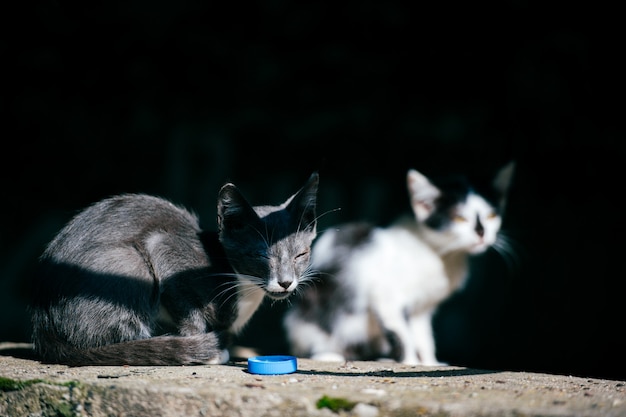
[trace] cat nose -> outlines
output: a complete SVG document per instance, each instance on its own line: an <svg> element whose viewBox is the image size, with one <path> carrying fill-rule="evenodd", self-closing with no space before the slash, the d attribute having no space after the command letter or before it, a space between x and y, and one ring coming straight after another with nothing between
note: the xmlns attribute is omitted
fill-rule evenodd
<svg viewBox="0 0 626 417"><path fill-rule="evenodd" d="M480 237L483 237L485 232L484 228L480 220L479 216L477 216L477 219L475 229L476 234Z"/></svg>
<svg viewBox="0 0 626 417"><path fill-rule="evenodd" d="M293 281L279 281L278 283L282 288L287 289L289 288Z"/></svg>

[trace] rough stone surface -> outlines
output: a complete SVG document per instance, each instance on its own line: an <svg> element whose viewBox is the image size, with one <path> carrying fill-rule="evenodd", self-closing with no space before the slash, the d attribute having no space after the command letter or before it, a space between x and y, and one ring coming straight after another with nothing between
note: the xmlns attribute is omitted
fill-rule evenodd
<svg viewBox="0 0 626 417"><path fill-rule="evenodd" d="M34 360L24 359L27 346L0 344L0 375L2 382L0 389L0 416L229 416L255 417L268 416L348 416L371 417L394 416L576 416L626 416L626 382L621 381L521 372L495 371L455 367L431 367L409 366L388 362L363 362L331 363L299 359L297 373L275 376L261 376L248 373L246 359L237 360L225 365L182 367L71 367L56 365L45 365ZM330 398L329 405L338 404L338 410L317 406L324 396Z"/></svg>

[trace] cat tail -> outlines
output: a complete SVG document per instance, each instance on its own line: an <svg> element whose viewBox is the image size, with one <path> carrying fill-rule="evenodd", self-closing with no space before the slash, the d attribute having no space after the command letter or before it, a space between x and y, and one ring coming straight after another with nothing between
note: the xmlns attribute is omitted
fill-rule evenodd
<svg viewBox="0 0 626 417"><path fill-rule="evenodd" d="M220 364L229 360L227 352L219 347L223 345L217 332L188 336L173 336L167 335L106 345L99 347L81 349L54 338L46 338L45 349L36 349L41 356L42 362L63 364L71 366L121 366L125 365L134 366L160 366L183 365Z"/></svg>

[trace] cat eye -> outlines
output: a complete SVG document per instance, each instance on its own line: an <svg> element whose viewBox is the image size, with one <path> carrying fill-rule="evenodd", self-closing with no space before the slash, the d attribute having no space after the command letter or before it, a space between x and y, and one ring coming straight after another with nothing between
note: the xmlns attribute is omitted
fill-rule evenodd
<svg viewBox="0 0 626 417"><path fill-rule="evenodd" d="M294 259L298 259L309 254L309 251L306 251L301 253L297 255L296 255Z"/></svg>
<svg viewBox="0 0 626 417"><path fill-rule="evenodd" d="M491 213L487 215L487 219L493 219L497 217L497 213L493 212L491 212Z"/></svg>
<svg viewBox="0 0 626 417"><path fill-rule="evenodd" d="M458 223L467 222L467 220L464 216L458 215L454 215L453 217L453 221Z"/></svg>

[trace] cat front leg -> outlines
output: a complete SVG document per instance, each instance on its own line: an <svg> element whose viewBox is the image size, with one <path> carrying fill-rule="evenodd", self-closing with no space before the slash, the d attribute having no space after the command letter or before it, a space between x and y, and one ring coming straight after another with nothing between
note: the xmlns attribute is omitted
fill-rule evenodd
<svg viewBox="0 0 626 417"><path fill-rule="evenodd" d="M232 319L233 313L229 313L227 309L218 310L213 302L204 302L200 307L189 300L196 300L204 293L189 294L190 288L198 289L199 285L190 287L181 285L181 281L172 281L165 281L160 299L160 318L165 317L170 326L181 339L203 336L209 337L210 343L206 343L204 354L201 346L197 349L199 357L203 358L202 363L213 364L224 364L230 359L228 351L233 335L227 330L229 323L228 316Z"/></svg>
<svg viewBox="0 0 626 417"><path fill-rule="evenodd" d="M436 345L432 328L432 311L422 314L411 316L409 320L411 330L413 337L415 349L420 360L421 364L428 366L445 366L446 364L437 360L436 353Z"/></svg>
<svg viewBox="0 0 626 417"><path fill-rule="evenodd" d="M387 304L384 308L380 309L378 316L384 335L391 347L390 355L392 359L403 364L414 365L421 364L415 350L410 328L406 319L402 311L396 310L393 305Z"/></svg>
<svg viewBox="0 0 626 417"><path fill-rule="evenodd" d="M345 341L341 334L333 337L316 323L308 320L295 310L291 310L285 315L284 322L284 326L287 333L287 337L293 354L303 357L308 357L314 360L324 361L341 362L347 361L344 355L345 349ZM342 322L342 316L338 315L334 318L338 323Z"/></svg>

